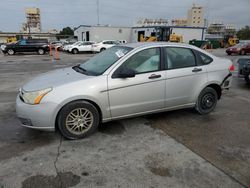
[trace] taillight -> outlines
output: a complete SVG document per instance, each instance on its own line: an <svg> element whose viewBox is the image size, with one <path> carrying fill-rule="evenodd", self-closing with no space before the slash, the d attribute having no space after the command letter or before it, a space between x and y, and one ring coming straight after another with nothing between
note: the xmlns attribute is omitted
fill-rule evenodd
<svg viewBox="0 0 250 188"><path fill-rule="evenodd" d="M235 67L232 63L230 67L229 68L230 73L231 72L235 71Z"/></svg>

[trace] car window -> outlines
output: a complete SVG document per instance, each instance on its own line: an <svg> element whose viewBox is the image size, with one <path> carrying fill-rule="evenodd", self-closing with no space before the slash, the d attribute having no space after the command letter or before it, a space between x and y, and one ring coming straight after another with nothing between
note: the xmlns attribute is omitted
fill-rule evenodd
<svg viewBox="0 0 250 188"><path fill-rule="evenodd" d="M137 74L150 72L157 71L160 69L160 49L158 48L151 48L149 49L143 50L137 53L131 57L123 63L122 67L125 67L134 70L136 73Z"/></svg>
<svg viewBox="0 0 250 188"><path fill-rule="evenodd" d="M165 61L165 67L167 67L169 69L173 69L189 67L196 66L196 64L195 57L193 53L190 49L186 48L174 47L168 47L166 48L165 49L166 57L167 57Z"/></svg>
<svg viewBox="0 0 250 188"><path fill-rule="evenodd" d="M201 53L202 52L197 52L198 55L200 59L201 65L206 65L212 62L213 60L213 59L205 54Z"/></svg>
<svg viewBox="0 0 250 188"><path fill-rule="evenodd" d="M21 40L19 44L22 45L26 45L26 43L27 45L26 40Z"/></svg>

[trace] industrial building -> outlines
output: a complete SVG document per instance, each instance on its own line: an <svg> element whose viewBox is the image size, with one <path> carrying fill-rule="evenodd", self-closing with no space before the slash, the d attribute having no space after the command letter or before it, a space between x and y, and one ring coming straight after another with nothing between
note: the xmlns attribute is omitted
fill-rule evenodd
<svg viewBox="0 0 250 188"><path fill-rule="evenodd" d="M40 33L42 29L41 28L41 20L40 9L38 8L26 8L25 11L26 19L26 23L23 23L22 27L21 32L26 33Z"/></svg>
<svg viewBox="0 0 250 188"><path fill-rule="evenodd" d="M75 28L74 32L74 36L77 37L78 40L83 41L93 41L112 40L122 40L131 41L131 27L121 27L103 26L95 26L83 25L78 26L80 27Z"/></svg>
<svg viewBox="0 0 250 188"><path fill-rule="evenodd" d="M96 26L80 25L79 27L75 28L74 33L78 40L83 41L91 41L114 40L125 40L128 42L136 42L140 41L140 36L147 37L155 36L158 41L168 41L170 35L174 33L183 37L183 42L188 43L189 41L194 39L199 40L204 40L204 33L206 28L202 27L198 27L176 26L159 26L133 27L123 27L101 26Z"/></svg>

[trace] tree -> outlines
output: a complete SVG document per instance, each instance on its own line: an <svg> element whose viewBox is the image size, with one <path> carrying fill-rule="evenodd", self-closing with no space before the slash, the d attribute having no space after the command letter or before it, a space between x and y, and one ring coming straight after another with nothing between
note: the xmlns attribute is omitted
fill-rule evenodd
<svg viewBox="0 0 250 188"><path fill-rule="evenodd" d="M61 38L66 38L74 36L74 30L69 27L66 27L62 29L59 33L58 35L57 33L57 37L58 39Z"/></svg>
<svg viewBox="0 0 250 188"><path fill-rule="evenodd" d="M245 26L245 27L240 29L237 33L237 37L241 40L249 40L250 38L250 26Z"/></svg>

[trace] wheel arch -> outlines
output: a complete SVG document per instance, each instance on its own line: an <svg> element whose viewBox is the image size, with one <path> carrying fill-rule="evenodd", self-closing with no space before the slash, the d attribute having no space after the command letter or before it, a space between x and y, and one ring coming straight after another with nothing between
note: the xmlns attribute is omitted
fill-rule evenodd
<svg viewBox="0 0 250 188"><path fill-rule="evenodd" d="M77 99L69 101L68 101L61 106L60 106L59 110L57 110L54 120L55 125L55 129L58 129L58 118L61 111L67 104L78 101L83 101L88 102L94 106L97 110L99 115L100 116L99 121L102 122L102 117L103 117L101 109L99 105L95 102L93 100L87 99L81 98L83 99Z"/></svg>
<svg viewBox="0 0 250 188"><path fill-rule="evenodd" d="M213 82L209 83L202 88L198 94L198 96L196 98L197 101L199 95L201 92L202 91L206 88L209 87L213 88L216 92L218 96L218 101L221 97L222 93L222 89L219 83L218 83Z"/></svg>

